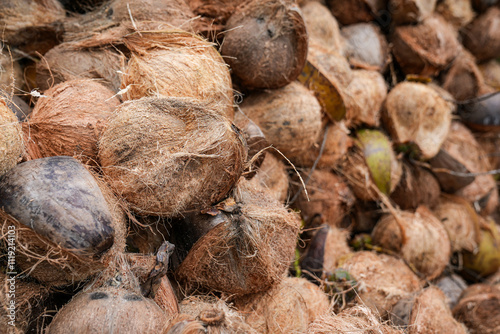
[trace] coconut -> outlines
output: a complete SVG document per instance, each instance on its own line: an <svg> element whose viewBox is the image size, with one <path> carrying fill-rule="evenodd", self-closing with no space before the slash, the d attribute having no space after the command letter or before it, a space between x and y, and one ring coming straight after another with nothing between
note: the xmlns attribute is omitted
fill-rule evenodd
<svg viewBox="0 0 500 334"><path fill-rule="evenodd" d="M397 144L409 144L411 143L416 145L422 159L429 159L436 155L447 136L450 128L451 121L451 117L454 107L452 103L448 102L434 89L421 83L411 82L403 82L395 86L388 94L382 116L384 123L387 127L392 139Z"/></svg>
<svg viewBox="0 0 500 334"><path fill-rule="evenodd" d="M454 274L449 274L445 276L443 276L436 281L435 280L436 287L440 289L446 296L446 300L450 309L454 308L458 301L463 291L467 288L467 284L463 278L458 275Z"/></svg>
<svg viewBox="0 0 500 334"><path fill-rule="evenodd" d="M468 100L477 97L484 83L484 79L482 74L475 62L475 58L467 50L462 50L452 63L448 71L443 77L443 88L447 90L456 100Z"/></svg>
<svg viewBox="0 0 500 334"><path fill-rule="evenodd" d="M458 53L460 46L455 32L452 26L439 15L432 15L425 19L417 25L412 25L398 26L395 30L391 38L393 53L398 63L406 74L416 74L425 76L438 74L442 70L455 58Z"/></svg>
<svg viewBox="0 0 500 334"><path fill-rule="evenodd" d="M280 203L265 192L254 188L243 178L226 201L217 205L216 211L186 217L183 224L174 228L176 251L182 262L176 271L176 276L190 291L199 287L237 295L242 295L264 291L280 282L293 257L300 221L295 213L289 211Z"/></svg>
<svg viewBox="0 0 500 334"><path fill-rule="evenodd" d="M475 13L472 7L471 1L467 0L445 0L438 3L436 7L436 11L441 15L457 29L457 30L467 25L475 17Z"/></svg>
<svg viewBox="0 0 500 334"><path fill-rule="evenodd" d="M381 319L367 307L363 305L358 305L346 309L337 315L326 315L318 318L308 326L306 334L333 334L356 333L377 334L381 333L388 334L398 334L403 332L397 329L382 323Z"/></svg>
<svg viewBox="0 0 500 334"><path fill-rule="evenodd" d="M451 311L447 303L445 294L437 287L431 286L410 297L399 301L394 308L391 317L394 323L408 330L408 334L425 333L444 333L467 334L468 332L465 326L454 319Z"/></svg>
<svg viewBox="0 0 500 334"><path fill-rule="evenodd" d="M89 49L81 48L69 43L63 43L53 48L46 53L41 61L36 64L36 82L37 86L40 90L44 91L63 81L86 78L97 79L103 84L115 92L119 91L121 83L121 78L119 74L125 66L125 59L124 55L116 52L110 48L95 48Z"/></svg>
<svg viewBox="0 0 500 334"><path fill-rule="evenodd" d="M473 133L476 140L480 146L484 151L488 159L489 164L492 169L500 169L500 133L496 132L497 131L493 132L489 131L491 132L486 132L482 133L478 132Z"/></svg>
<svg viewBox="0 0 500 334"><path fill-rule="evenodd" d="M453 314L456 319L464 323L469 329L471 334L489 334L498 333L500 330L500 288L483 284L475 284L465 290L458 304L453 310Z"/></svg>
<svg viewBox="0 0 500 334"><path fill-rule="evenodd" d="M480 61L485 61L497 57L500 53L500 35L497 28L500 23L500 8L496 7L491 7L484 13L478 16L468 25L462 30L461 34L464 46Z"/></svg>
<svg viewBox="0 0 500 334"><path fill-rule="evenodd" d="M13 59L11 53L7 51L5 47L0 46L0 90L5 90L6 92L10 92L14 90L14 87L23 88L24 84L24 80L23 73L21 66L19 62Z"/></svg>
<svg viewBox="0 0 500 334"><path fill-rule="evenodd" d="M371 237L369 235L378 221L381 217L385 210L381 207L380 203L376 202L370 202L356 201L353 208L353 211L349 217L351 221L351 226L353 230L353 233L364 233L367 238L371 241ZM363 244L359 245L363 247Z"/></svg>
<svg viewBox="0 0 500 334"><path fill-rule="evenodd" d="M358 68L377 71L383 73L390 59L388 43L380 28L376 25L372 23L360 23L343 27L341 32L346 41L346 55L351 65Z"/></svg>
<svg viewBox="0 0 500 334"><path fill-rule="evenodd" d="M27 116L31 113L31 107L23 100L19 96L13 95L5 91L0 88L0 100L3 100L6 104L8 108L14 112L17 118L21 122L25 120Z"/></svg>
<svg viewBox="0 0 500 334"><path fill-rule="evenodd" d="M479 63L479 68L484 78L485 82L487 85L492 87L497 90L500 89L500 62L497 60L490 60L490 61L480 64Z"/></svg>
<svg viewBox="0 0 500 334"><path fill-rule="evenodd" d="M364 70L354 70L352 80L346 88L345 92L351 102L346 115L346 126L351 127L363 124L372 127L378 127L380 124L380 116L382 107L387 95L387 87L384 79L380 72Z"/></svg>
<svg viewBox="0 0 500 334"><path fill-rule="evenodd" d="M15 167L20 160L24 152L21 126L18 122L18 120L14 113L7 107L6 101L2 98L0 98L0 126L2 130L0 133L0 176L4 174L9 170Z"/></svg>
<svg viewBox="0 0 500 334"><path fill-rule="evenodd" d="M126 102L119 106L104 130L99 142L99 156L105 177L117 193L124 197L132 209L142 214L151 214L169 216L175 216L186 210L200 210L223 199L231 189L241 174L246 155L243 139L235 127L222 115L201 102L190 98L144 98Z"/></svg>
<svg viewBox="0 0 500 334"><path fill-rule="evenodd" d="M97 146L98 138L106 120L120 103L111 90L91 79L70 80L57 85L45 92L43 97L38 100L28 120L22 124L26 145L28 160L60 155L73 156L87 164L97 164Z"/></svg>
<svg viewBox="0 0 500 334"><path fill-rule="evenodd" d="M499 2L498 0L472 0L471 2L475 10L481 13L485 11L489 8L496 5L498 6Z"/></svg>
<svg viewBox="0 0 500 334"><path fill-rule="evenodd" d="M162 244L170 238L170 229L172 224L171 219L157 216L144 216L136 215L131 219L129 219L129 230L127 236L127 246L132 250L144 254L150 254L155 253Z"/></svg>
<svg viewBox="0 0 500 334"><path fill-rule="evenodd" d="M255 176L251 179L250 183L256 187L260 187L267 191L270 195L281 203L285 203L288 197L289 183L289 179L285 164L273 155L268 153L262 163Z"/></svg>
<svg viewBox="0 0 500 334"><path fill-rule="evenodd" d="M329 304L328 297L320 288L303 278L297 278L287 277L281 284L266 292L241 298L235 302L238 309L245 315L247 323L251 326L259 333L281 333L304 332L307 328L308 324L318 317L324 315L328 312Z"/></svg>
<svg viewBox="0 0 500 334"><path fill-rule="evenodd" d="M316 169L308 176L307 191L307 195L303 190L302 185L296 177L295 179L297 186L295 191L301 192L292 206L301 211L301 216L308 228L315 227L320 224L325 223L333 227L339 226L344 217L350 212L355 200L353 193L347 185L344 179L332 173L328 170L322 170ZM317 221L316 226L313 226L313 221Z"/></svg>
<svg viewBox="0 0 500 334"><path fill-rule="evenodd" d="M430 208L435 206L441 192L439 183L432 173L426 169L415 164L404 161L403 164L401 180L391 195L391 199L403 210L415 209L420 205L425 205Z"/></svg>
<svg viewBox="0 0 500 334"><path fill-rule="evenodd" d="M500 95L491 87L485 85L480 88L478 94L478 98L467 101L459 106L458 111L463 123L467 125L471 129L482 132L497 132L500 127L500 115L498 112L500 105Z"/></svg>
<svg viewBox="0 0 500 334"><path fill-rule="evenodd" d="M409 0L390 0L388 4L388 8L392 15L392 20L398 25L413 23L418 23L422 21L433 13L436 6L437 0Z"/></svg>
<svg viewBox="0 0 500 334"><path fill-rule="evenodd" d="M341 37L339 26L337 21L328 8L319 2L315 1L311 1L301 5L301 9L306 26L308 34L310 40L314 40L315 43L331 49L341 54L344 54L345 42L342 36Z"/></svg>
<svg viewBox="0 0 500 334"><path fill-rule="evenodd" d="M341 24L346 25L362 22L368 22L376 19L380 11L385 10L387 0L357 0L345 2L333 0L326 0L327 3L333 14Z"/></svg>
<svg viewBox="0 0 500 334"><path fill-rule="evenodd" d="M219 38L227 21L239 5L245 2L242 0L185 0L196 17L196 20L193 20L193 25L197 33L206 36L211 39L215 40Z"/></svg>
<svg viewBox="0 0 500 334"><path fill-rule="evenodd" d="M60 0L66 10L73 12L82 14L96 9L99 6L106 2L107 0L73 0Z"/></svg>
<svg viewBox="0 0 500 334"><path fill-rule="evenodd" d="M241 109L244 114L259 125L267 140L271 144L284 154L289 159L294 161L296 157L300 156L312 146L316 142L321 130L321 108L319 103L312 92L297 82L294 82L284 87L274 90L268 90L253 94L246 98L241 105Z"/></svg>
<svg viewBox="0 0 500 334"><path fill-rule="evenodd" d="M83 280L102 270L109 258L125 247L124 217L117 201L102 182L94 177L82 164L70 157L50 157L26 162L14 167L0 179L0 211L3 239L8 238L8 230L15 229L17 240L16 264L30 275L49 286L59 286Z"/></svg>
<svg viewBox="0 0 500 334"><path fill-rule="evenodd" d="M280 88L295 80L301 72L306 60L308 39L305 24L300 11L292 0L279 1L275 0L255 0L244 2L236 9L227 22L221 52L226 61L230 65L232 72L247 89L269 88Z"/></svg>
<svg viewBox="0 0 500 334"><path fill-rule="evenodd" d="M126 71L123 76L122 87L126 91L122 96L128 100L138 99L145 96L160 97L188 97L197 99L230 118L234 117L232 84L228 68L212 44L195 35L177 30L168 30L164 31L146 31L133 33L124 37L126 46L132 50L132 55L128 63Z"/></svg>
<svg viewBox="0 0 500 334"><path fill-rule="evenodd" d="M449 261L451 256L451 244L446 230L442 224L432 213L426 206L419 206L415 213L405 211L401 211L390 214L384 215L376 225L372 233L373 243L401 255L403 259L412 265L423 275L428 279L431 280L437 277L442 273Z"/></svg>

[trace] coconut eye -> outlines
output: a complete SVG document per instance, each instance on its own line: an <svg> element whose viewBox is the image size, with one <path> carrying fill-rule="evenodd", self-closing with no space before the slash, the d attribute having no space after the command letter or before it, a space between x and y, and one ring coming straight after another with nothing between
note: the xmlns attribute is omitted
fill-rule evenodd
<svg viewBox="0 0 500 334"><path fill-rule="evenodd" d="M141 301L142 299L142 297L136 294L129 294L127 295L126 295L122 298L125 299L127 301Z"/></svg>
<svg viewBox="0 0 500 334"><path fill-rule="evenodd" d="M94 300L107 299L109 297L108 294L107 294L103 292L95 292L91 294L90 293L90 297L89 295L90 300Z"/></svg>

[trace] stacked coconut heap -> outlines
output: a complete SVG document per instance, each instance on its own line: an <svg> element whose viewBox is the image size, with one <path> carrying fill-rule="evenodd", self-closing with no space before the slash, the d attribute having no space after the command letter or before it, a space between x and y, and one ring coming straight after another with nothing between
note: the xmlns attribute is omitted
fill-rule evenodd
<svg viewBox="0 0 500 334"><path fill-rule="evenodd" d="M496 1L386 1L210 0L153 0L6 1L0 7L2 34L0 85L0 190L1 259L0 327L15 333L344 333L494 333L500 331L500 240L497 178L500 136L500 4Z"/></svg>

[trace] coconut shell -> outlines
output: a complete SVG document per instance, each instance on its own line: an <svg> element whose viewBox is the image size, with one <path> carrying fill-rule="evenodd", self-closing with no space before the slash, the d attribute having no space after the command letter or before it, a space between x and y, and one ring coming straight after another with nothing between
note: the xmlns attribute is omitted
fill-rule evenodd
<svg viewBox="0 0 500 334"><path fill-rule="evenodd" d="M426 18L417 25L412 25L398 26L392 35L391 40L393 46L392 50L395 57L405 74L416 74L425 76L436 75L448 65L457 56L460 46L456 34L451 24L447 22L439 15L433 15Z"/></svg>
<svg viewBox="0 0 500 334"><path fill-rule="evenodd" d="M195 35L177 30L165 31L146 31L134 33L125 37L125 44L133 53L128 63L125 75L123 76L122 87L126 91L123 95L124 99L131 100L147 96L158 97L188 97L196 99L208 105L214 110L218 111L232 120L234 116L233 103L233 92L229 70L221 57L212 44Z"/></svg>
<svg viewBox="0 0 500 334"><path fill-rule="evenodd" d="M0 176L4 174L9 170L15 167L20 160L24 152L21 126L18 122L18 120L14 113L7 107L6 101L2 98L0 98L0 126L2 130L0 133Z"/></svg>
<svg viewBox="0 0 500 334"><path fill-rule="evenodd" d="M295 80L301 72L306 60L308 40L305 23L297 6L290 0L283 1L273 0L254 0L245 2L236 9L227 22L221 52L226 61L230 65L232 72L243 86L249 89L270 88L276 89L284 86Z"/></svg>
<svg viewBox="0 0 500 334"><path fill-rule="evenodd" d="M362 22L367 22L375 20L379 12L385 9L387 0L357 0L345 2L346 1L326 0L328 5L333 14L341 24L346 25Z"/></svg>
<svg viewBox="0 0 500 334"><path fill-rule="evenodd" d="M484 84L484 79L480 70L476 64L475 59L468 51L463 50L455 59L452 63L450 68L443 78L443 88L450 92L455 99L459 101L471 99L478 96L482 87Z"/></svg>
<svg viewBox="0 0 500 334"><path fill-rule="evenodd" d="M453 310L453 314L457 320L463 322L468 328L471 334L492 334L500 331L500 289L496 287L483 284L475 284L465 290L459 302Z"/></svg>
<svg viewBox="0 0 500 334"><path fill-rule="evenodd" d="M176 272L176 277L190 289L201 287L236 295L243 295L267 290L281 281L286 270L293 257L300 221L295 213L289 211L280 203L263 191L254 188L244 179L240 179L238 185L232 192L232 197L218 205L221 209L213 213L199 216L200 221L190 217L185 222L182 230L190 230L189 235L183 234L190 239L183 244L178 242L179 248L184 245L189 252ZM189 244L194 244L189 251Z"/></svg>
<svg viewBox="0 0 500 334"><path fill-rule="evenodd" d="M498 112L500 105L500 95L492 88L485 85L479 90L477 99L470 100L463 104L459 105L458 112L463 123L473 130L483 132L497 132L500 128L500 113Z"/></svg>
<svg viewBox="0 0 500 334"><path fill-rule="evenodd" d="M250 95L241 105L241 109L244 114L259 125L267 140L271 144L292 161L306 151L316 142L321 130L321 108L319 102L309 90L297 82L294 82L280 89L264 91Z"/></svg>
<svg viewBox="0 0 500 334"><path fill-rule="evenodd" d="M500 36L498 26L500 23L500 8L496 7L491 7L484 13L478 16L468 25L462 30L461 34L464 46L480 61L485 61L497 57L500 53Z"/></svg>
<svg viewBox="0 0 500 334"><path fill-rule="evenodd" d="M407 144L412 143L417 146L422 159L429 159L436 155L447 136L450 129L451 117L454 107L452 103L448 102L434 89L421 83L411 82L404 82L395 86L388 94L382 116L384 122L393 140L397 144Z"/></svg>
<svg viewBox="0 0 500 334"><path fill-rule="evenodd" d="M151 214L169 216L175 216L186 210L200 210L224 198L241 175L246 157L246 149L240 134L225 117L196 100L185 98L143 98L124 103L118 107L102 134L99 143L99 158L107 180L117 193L124 197L132 209L142 214Z"/></svg>
<svg viewBox="0 0 500 334"><path fill-rule="evenodd" d="M404 211L399 211L394 214L388 214L382 217L375 227L372 233L372 237L374 244L379 245L384 248L393 251L402 256L403 259L412 265L423 275L428 279L431 280L437 277L442 273L449 261L451 256L451 244L446 229L427 207L419 206L415 213Z"/></svg>
<svg viewBox="0 0 500 334"><path fill-rule="evenodd" d="M43 97L38 100L28 120L22 124L26 145L28 160L52 156L73 156L86 164L97 164L97 141L106 121L120 102L113 92L96 81L89 79L67 81L57 85L45 92Z"/></svg>
<svg viewBox="0 0 500 334"><path fill-rule="evenodd" d="M286 277L281 284L266 292L242 298L236 301L236 305L241 312L246 315L246 322L251 326L259 333L282 333L305 332L309 323L317 317L324 315L328 312L329 304L327 295L317 286L303 278L298 278Z"/></svg>
<svg viewBox="0 0 500 334"><path fill-rule="evenodd" d="M472 21L476 14L475 13L472 7L471 1L467 0L445 0L438 3L436 7L436 11L441 15L457 29L457 30L465 26Z"/></svg>
<svg viewBox="0 0 500 334"><path fill-rule="evenodd" d="M487 62L482 64L479 64L479 68L484 78L486 84L498 90L500 89L500 62L497 60L491 60Z"/></svg>
<svg viewBox="0 0 500 334"><path fill-rule="evenodd" d="M388 8L392 15L392 20L398 25L414 23L418 23L428 17L433 13L436 6L437 0L389 0L388 4Z"/></svg>
<svg viewBox="0 0 500 334"><path fill-rule="evenodd" d="M390 59L388 44L386 38L382 33L380 28L376 25L372 23L359 23L343 27L341 32L346 42L346 55L351 65L358 68L377 71L383 73Z"/></svg>
<svg viewBox="0 0 500 334"><path fill-rule="evenodd" d="M256 174L251 180L250 183L256 187L260 187L267 191L270 195L281 203L285 203L288 197L289 187L289 179L285 164L271 153L267 153L263 162Z"/></svg>

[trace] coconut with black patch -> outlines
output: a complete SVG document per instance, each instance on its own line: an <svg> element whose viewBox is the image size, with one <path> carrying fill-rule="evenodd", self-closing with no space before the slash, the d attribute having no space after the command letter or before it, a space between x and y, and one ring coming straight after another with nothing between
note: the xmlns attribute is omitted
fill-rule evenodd
<svg viewBox="0 0 500 334"><path fill-rule="evenodd" d="M19 163L24 152L21 125L20 125L16 116L13 112L7 105L6 100L0 97L0 126L2 130L0 133L0 176L4 174L9 170L16 166L17 163Z"/></svg>
<svg viewBox="0 0 500 334"><path fill-rule="evenodd" d="M477 58L480 62L495 58L497 58L500 53L500 36L498 26L500 23L500 8L493 6L485 12L477 17L461 31L464 46Z"/></svg>
<svg viewBox="0 0 500 334"><path fill-rule="evenodd" d="M282 1L276 0L253 0L241 4L229 18L225 27L224 39L221 49L222 55L231 68L233 74L246 89L280 88L295 80L299 75L305 63L307 54L308 37L304 21L299 9L293 1L289 0Z"/></svg>
<svg viewBox="0 0 500 334"><path fill-rule="evenodd" d="M226 117L200 101L189 98L143 98L126 102L118 107L105 128L99 142L99 157L105 177L115 192L124 198L133 210L141 214L150 214L168 216L177 216L182 212L192 210L199 211L221 200L227 195L242 173L246 155L245 144L239 132Z"/></svg>

